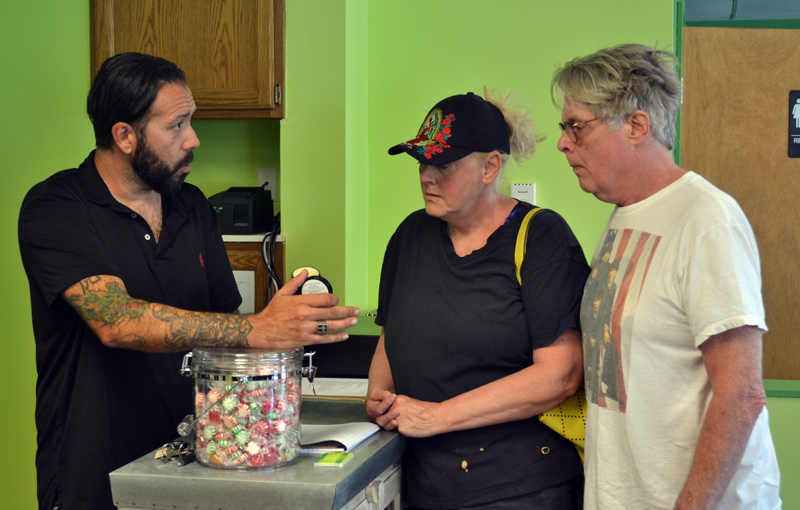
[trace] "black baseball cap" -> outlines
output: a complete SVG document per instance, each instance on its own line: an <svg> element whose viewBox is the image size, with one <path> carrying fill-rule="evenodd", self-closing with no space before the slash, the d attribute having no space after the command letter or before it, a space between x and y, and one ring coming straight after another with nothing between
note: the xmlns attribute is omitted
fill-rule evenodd
<svg viewBox="0 0 800 510"><path fill-rule="evenodd" d="M415 138L390 148L388 152L392 156L405 152L422 163L438 166L452 163L474 152L490 152L495 150L506 154L510 154L510 144L508 128L503 114L496 106L471 92L449 97L436 104L428 113Z"/></svg>

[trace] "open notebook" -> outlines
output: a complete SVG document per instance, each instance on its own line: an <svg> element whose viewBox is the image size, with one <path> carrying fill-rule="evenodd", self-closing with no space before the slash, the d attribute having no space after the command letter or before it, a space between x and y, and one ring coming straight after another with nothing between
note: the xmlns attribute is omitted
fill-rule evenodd
<svg viewBox="0 0 800 510"><path fill-rule="evenodd" d="M366 395L368 387L368 378L327 378L317 377L314 381L313 388L306 378L302 378L301 382L302 386L302 396L306 396L358 398L363 401Z"/></svg>
<svg viewBox="0 0 800 510"><path fill-rule="evenodd" d="M301 433L300 437L301 453L321 453L349 451L366 439L376 433L380 429L377 424L369 422L353 422L341 424L326 425L308 424L301 424Z"/></svg>

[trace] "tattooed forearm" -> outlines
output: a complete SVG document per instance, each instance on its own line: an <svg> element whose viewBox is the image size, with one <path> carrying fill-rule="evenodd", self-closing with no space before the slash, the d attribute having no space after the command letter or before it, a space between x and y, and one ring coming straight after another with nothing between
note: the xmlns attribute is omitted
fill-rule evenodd
<svg viewBox="0 0 800 510"><path fill-rule="evenodd" d="M237 315L208 312L194 312L132 298L118 278L109 276L100 276L85 279L63 292L64 297L108 346L147 351L185 351L197 346L248 347L248 335L253 329L246 315Z"/></svg>
<svg viewBox="0 0 800 510"><path fill-rule="evenodd" d="M143 351L147 351L147 341L143 336L132 333L123 337L122 343L129 349Z"/></svg>
<svg viewBox="0 0 800 510"><path fill-rule="evenodd" d="M231 315L225 314L189 312L161 305L152 305L153 317L169 325L169 333L164 339L166 344L172 347L186 349L196 346L241 347L249 346L247 336L253 328L247 319L247 315Z"/></svg>
<svg viewBox="0 0 800 510"><path fill-rule="evenodd" d="M66 296L68 301L82 316L87 322L92 321L107 326L111 326L124 321L138 320L145 312L141 301L131 299L125 290L121 288L118 282L107 282L104 289L102 283L93 278L89 278L80 282L81 294L76 293Z"/></svg>

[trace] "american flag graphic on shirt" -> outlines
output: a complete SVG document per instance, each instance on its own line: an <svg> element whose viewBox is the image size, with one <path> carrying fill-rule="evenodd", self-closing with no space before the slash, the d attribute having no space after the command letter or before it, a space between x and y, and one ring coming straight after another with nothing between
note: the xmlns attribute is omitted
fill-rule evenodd
<svg viewBox="0 0 800 510"><path fill-rule="evenodd" d="M581 313L581 321L585 362L585 382L587 399L599 406L625 413L627 400L622 364L623 354L622 337L630 334L639 298L645 282L650 265L657 250L661 237L644 232L628 229L621 230L609 229L603 242L603 247L592 262L592 272L585 287Z"/></svg>

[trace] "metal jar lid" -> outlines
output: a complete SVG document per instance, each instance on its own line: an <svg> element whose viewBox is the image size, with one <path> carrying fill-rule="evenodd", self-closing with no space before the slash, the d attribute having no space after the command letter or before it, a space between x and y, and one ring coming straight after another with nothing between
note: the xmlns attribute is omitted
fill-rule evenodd
<svg viewBox="0 0 800 510"><path fill-rule="evenodd" d="M186 359L182 371L195 378L215 380L236 381L246 378L251 381L282 379L298 376L302 373L303 348L299 347L287 350L267 349L222 348L196 348L192 351L190 366Z"/></svg>

